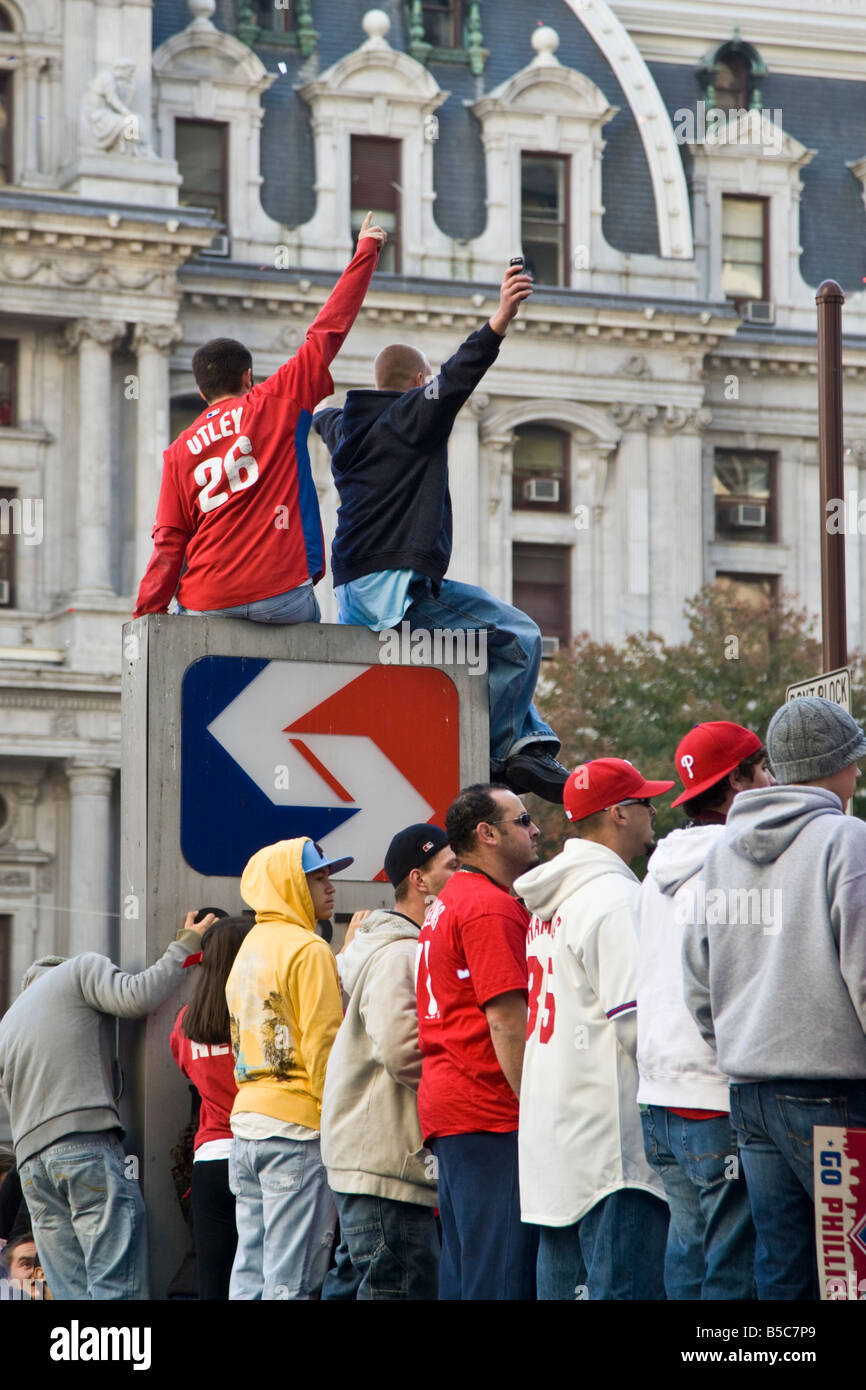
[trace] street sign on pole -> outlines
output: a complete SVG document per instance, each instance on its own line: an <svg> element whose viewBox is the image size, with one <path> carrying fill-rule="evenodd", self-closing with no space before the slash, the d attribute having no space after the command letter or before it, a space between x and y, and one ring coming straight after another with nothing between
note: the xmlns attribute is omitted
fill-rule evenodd
<svg viewBox="0 0 866 1390"><path fill-rule="evenodd" d="M844 667L788 686L786 690L786 702L805 696L817 696L835 702L851 714L850 691L850 669Z"/></svg>

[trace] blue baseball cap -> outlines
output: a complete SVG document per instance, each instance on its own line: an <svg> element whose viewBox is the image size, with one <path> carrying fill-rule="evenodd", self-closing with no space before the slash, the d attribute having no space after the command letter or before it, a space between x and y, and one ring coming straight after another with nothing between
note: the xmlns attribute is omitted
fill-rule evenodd
<svg viewBox="0 0 866 1390"><path fill-rule="evenodd" d="M332 874L342 871L354 862L354 857L345 857L331 860L327 859L320 845L311 840L307 840L302 850L302 868L306 874L328 867Z"/></svg>

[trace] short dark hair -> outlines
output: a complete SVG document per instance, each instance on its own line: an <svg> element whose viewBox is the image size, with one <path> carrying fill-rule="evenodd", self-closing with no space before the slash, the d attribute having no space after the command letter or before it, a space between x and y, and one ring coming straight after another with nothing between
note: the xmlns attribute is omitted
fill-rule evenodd
<svg viewBox="0 0 866 1390"><path fill-rule="evenodd" d="M395 903L404 901L408 895L411 886L410 875L407 875L395 886L394 891Z"/></svg>
<svg viewBox="0 0 866 1390"><path fill-rule="evenodd" d="M217 338L207 342L197 349L192 358L192 369L197 387L208 402L218 397L236 395L241 392L244 372L252 367L252 357L248 349L238 341L230 338Z"/></svg>
<svg viewBox="0 0 866 1390"><path fill-rule="evenodd" d="M601 830L610 809L605 808L574 822L574 828L577 838L590 838Z"/></svg>
<svg viewBox="0 0 866 1390"><path fill-rule="evenodd" d="M706 812L717 811L726 801L732 789L730 779L732 772L737 771L746 781L753 782L755 770L759 764L766 760L767 749L763 746L745 758L734 769L704 791L688 801L681 804L681 808L688 818L693 819Z"/></svg>
<svg viewBox="0 0 866 1390"><path fill-rule="evenodd" d="M0 1147L0 1180L14 1168L16 1163L14 1150L4 1145Z"/></svg>
<svg viewBox="0 0 866 1390"><path fill-rule="evenodd" d="M500 817L499 808L492 794L497 790L510 790L506 785L497 783L474 784L462 789L447 811L445 827L450 845L457 856L472 851L476 844L476 826L481 822L497 823Z"/></svg>
<svg viewBox="0 0 866 1390"><path fill-rule="evenodd" d="M30 1229L21 1232L8 1241L0 1254L0 1271L4 1268L8 1272L11 1267L12 1254L23 1244L32 1243L36 1246L36 1239L34 1234ZM37 1265L39 1262L38 1247L36 1254Z"/></svg>
<svg viewBox="0 0 866 1390"><path fill-rule="evenodd" d="M227 1044L230 1040L230 1023L225 991L226 981L242 942L254 924L247 916L227 917L210 924L201 938L202 960L197 977L193 996L183 1015L182 1030L191 1041L204 1044Z"/></svg>

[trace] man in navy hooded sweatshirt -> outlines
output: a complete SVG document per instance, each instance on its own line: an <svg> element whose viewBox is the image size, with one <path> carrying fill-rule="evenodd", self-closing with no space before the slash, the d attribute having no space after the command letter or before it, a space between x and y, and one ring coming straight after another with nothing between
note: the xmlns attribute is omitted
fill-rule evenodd
<svg viewBox="0 0 866 1390"><path fill-rule="evenodd" d="M378 354L374 366L376 389L349 390L344 408L321 410L312 421L330 451L340 503L331 567L342 622L366 625L377 631L408 623L411 630L484 630L489 672L491 776L519 792L531 791L558 804L569 772L554 758L560 745L555 733L541 718L532 702L541 659L541 636L537 625L525 614L476 587L445 579L452 548L452 514L448 483L447 441L458 412L496 358L508 325L532 290L531 279L518 264L506 271L496 314L468 337L434 377L427 356L406 344L390 344Z"/></svg>

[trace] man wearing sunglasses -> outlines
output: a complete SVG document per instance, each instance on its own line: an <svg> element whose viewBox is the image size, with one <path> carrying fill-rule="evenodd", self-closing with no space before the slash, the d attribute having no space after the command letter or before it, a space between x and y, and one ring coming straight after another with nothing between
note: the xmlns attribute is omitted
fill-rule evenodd
<svg viewBox="0 0 866 1390"><path fill-rule="evenodd" d="M538 1298L547 1300L600 1299L664 1299L663 1265L669 1215L662 1185L645 1158L637 1099L636 1036L637 906L640 884L628 865L653 848L654 798L670 790L672 781L649 782L626 760L602 757L574 770L565 785L564 809L576 832L556 858L516 879L515 888L533 914L528 933L528 1024L522 1077L519 1146L521 1212L523 1221L539 1228Z"/></svg>
<svg viewBox="0 0 866 1390"><path fill-rule="evenodd" d="M422 1072L417 1104L423 1137L436 1159L442 1238L438 1298L446 1300L522 1300L534 1298L537 1234L520 1222L517 1170L518 1097L526 1031L526 932L530 914L511 892L515 878L537 862L538 830L516 794L503 786L480 784L465 788L448 810L445 829L459 865L427 913L418 941L417 998Z"/></svg>

